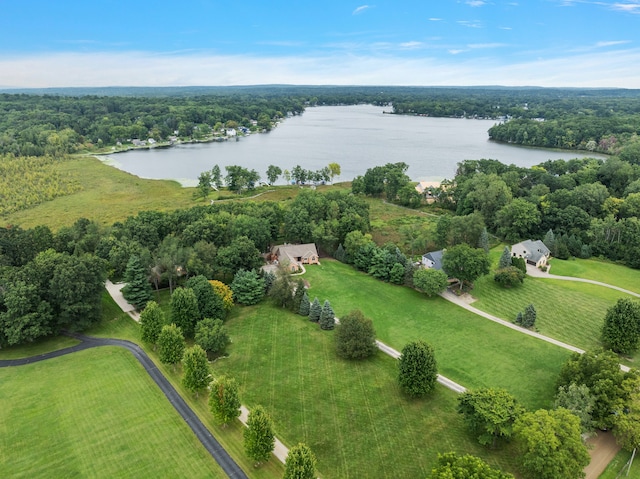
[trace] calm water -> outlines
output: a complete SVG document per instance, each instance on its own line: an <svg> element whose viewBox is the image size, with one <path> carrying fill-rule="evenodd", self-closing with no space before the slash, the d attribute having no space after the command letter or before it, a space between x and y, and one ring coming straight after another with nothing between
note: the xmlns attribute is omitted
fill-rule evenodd
<svg viewBox="0 0 640 479"><path fill-rule="evenodd" d="M414 180L437 180L454 177L457 163L466 159L493 159L526 167L535 165L550 159L568 159L586 156L580 153L525 148L495 143L488 140L487 130L496 123L492 120L470 120L406 116L383 114L383 108L368 105L308 108L303 115L287 119L269 134L255 134L236 141L215 143L179 145L168 149L136 150L110 155L107 161L118 168L144 178L180 180L184 185L196 185L198 174L218 164L224 174L224 166L237 165L258 171L264 178L267 166L271 164L290 170L296 165L311 170L317 170L332 162L340 163L342 172L339 180L350 180L373 166L402 161L410 165L408 175Z"/></svg>

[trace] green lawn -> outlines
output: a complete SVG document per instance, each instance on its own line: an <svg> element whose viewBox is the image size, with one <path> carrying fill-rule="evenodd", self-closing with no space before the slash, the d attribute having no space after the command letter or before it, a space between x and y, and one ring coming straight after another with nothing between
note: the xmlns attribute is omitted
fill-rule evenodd
<svg viewBox="0 0 640 479"><path fill-rule="evenodd" d="M600 332L607 309L616 303L617 299L629 295L612 289L586 283L527 277L522 285L508 289L499 286L493 279L493 275L489 274L476 281L471 295L478 300L473 303L474 307L509 321L513 321L519 311L523 311L528 304L534 304L537 312L536 327L540 333L584 349L590 349L601 346L600 339Z"/></svg>
<svg viewBox="0 0 640 479"><path fill-rule="evenodd" d="M240 382L242 402L250 407L257 404L265 406L273 418L277 435L289 447L301 441L307 443L318 457L318 470L325 478L427 478L439 452L454 451L479 455L505 470L513 469L513 452L509 448L493 452L480 447L469 434L456 410L456 394L439 385L431 396L421 400L411 400L402 395L397 385L396 361L381 353L366 361L352 362L339 359L335 353L334 332L322 331L303 317L264 303L259 306L236 310L227 324L233 343L228 349L230 356L213 363L215 373L231 374Z"/></svg>
<svg viewBox="0 0 640 479"><path fill-rule="evenodd" d="M361 309L367 317L372 318L379 339L398 350L412 340L423 339L434 346L440 373L467 387L503 387L510 391L526 406L531 409L551 406L554 394L554 383L561 366L569 356L569 352L545 342L525 335L480 317L438 297L430 299L418 292L408 288L384 283L335 261L324 259L321 266L309 266L304 277L310 282L309 296L330 301L338 317L354 309Z"/></svg>
<svg viewBox="0 0 640 479"><path fill-rule="evenodd" d="M0 477L220 477L227 477L206 451L131 353L119 348L97 348L25 366L0 369Z"/></svg>
<svg viewBox="0 0 640 479"><path fill-rule="evenodd" d="M627 470L625 467L625 473L621 476L618 475L629 460L631 456L631 452L621 450L609 464L603 473L599 477L599 479L617 479L620 477L626 479L640 479L640 461L637 454L631 467L631 471L627 475Z"/></svg>
<svg viewBox="0 0 640 479"><path fill-rule="evenodd" d="M551 269L549 273L564 276L571 276L595 280L623 288L640 294L640 270L629 268L629 267L597 259L574 259L569 260L563 260L553 259L551 262Z"/></svg>
<svg viewBox="0 0 640 479"><path fill-rule="evenodd" d="M63 336L57 336L55 337L48 337L42 338L32 343L0 349L0 359L15 359L33 356L61 349L75 345L80 341Z"/></svg>

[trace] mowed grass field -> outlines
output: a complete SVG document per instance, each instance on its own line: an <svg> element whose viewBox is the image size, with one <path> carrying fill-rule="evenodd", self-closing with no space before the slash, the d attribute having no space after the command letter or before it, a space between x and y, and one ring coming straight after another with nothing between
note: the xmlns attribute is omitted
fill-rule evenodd
<svg viewBox="0 0 640 479"><path fill-rule="evenodd" d="M121 348L101 347L25 366L0 369L0 477L105 477L166 477L221 478L227 477L195 437L191 430L169 403L132 354Z"/></svg>
<svg viewBox="0 0 640 479"><path fill-rule="evenodd" d="M215 374L229 374L238 379L242 403L250 407L259 404L265 406L274 420L276 435L289 447L301 441L309 445L317 456L319 473L326 478L423 478L428 476L440 452L454 451L478 455L506 470L513 470L513 451L509 448L493 451L480 447L468 431L456 409L456 393L438 385L431 396L417 400L406 398L397 387L397 361L379 352L371 359L363 361L340 360L335 354L334 331L323 331L303 317L264 303L259 306L239 309L226 324L234 344L228 348L229 356L212 364Z"/></svg>
<svg viewBox="0 0 640 479"><path fill-rule="evenodd" d="M534 409L552 406L556 376L571 352L540 340L524 335L467 311L439 297L430 298L410 288L384 283L334 260L323 259L320 266L309 266L304 277L310 282L309 296L311 300L317 296L320 301L329 300L338 317L358 308L373 321L378 339L400 351L408 342L421 339L434 346L440 373L468 388L487 387L503 387L516 396L527 408Z"/></svg>
<svg viewBox="0 0 640 479"><path fill-rule="evenodd" d="M630 268L626 266L596 259L583 259L573 258L569 260L564 260L552 259L550 273L563 276L570 276L594 280L620 287L640 294L640 270Z"/></svg>
<svg viewBox="0 0 640 479"><path fill-rule="evenodd" d="M586 283L527 277L522 285L512 288L502 288L493 279L492 273L476 281L471 295L478 300L473 303L474 307L509 321L513 321L519 311L523 311L528 304L534 304L537 312L536 327L539 332L546 335L583 349L601 347L600 334L606 312L619 298L631 296L609 288Z"/></svg>

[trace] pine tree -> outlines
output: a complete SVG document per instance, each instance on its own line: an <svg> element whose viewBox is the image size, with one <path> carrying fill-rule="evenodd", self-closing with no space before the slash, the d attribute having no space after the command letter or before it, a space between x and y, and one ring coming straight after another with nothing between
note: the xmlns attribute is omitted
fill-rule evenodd
<svg viewBox="0 0 640 479"><path fill-rule="evenodd" d="M523 315L522 326L526 328L532 328L535 324L536 319L537 317L537 313L535 308L533 304L529 304L529 305L525 307L524 313Z"/></svg>
<svg viewBox="0 0 640 479"><path fill-rule="evenodd" d="M485 227L482 232L479 238L478 244L478 248L482 249L488 254L490 250L489 243L489 237L488 232L486 227Z"/></svg>
<svg viewBox="0 0 640 479"><path fill-rule="evenodd" d="M233 378L226 376L220 376L212 381L210 387L209 408L216 421L225 426L234 419L240 416L240 408L241 404L239 398L237 382Z"/></svg>
<svg viewBox="0 0 640 479"><path fill-rule="evenodd" d="M321 329L326 330L333 330L335 326L335 314L328 300L325 300L321 313L320 317L319 322Z"/></svg>
<svg viewBox="0 0 640 479"><path fill-rule="evenodd" d="M183 365L184 375L182 381L183 385L189 390L195 393L197 398L199 392L205 389L210 380L210 375L206 352L197 344L186 350L183 357Z"/></svg>
<svg viewBox="0 0 640 479"><path fill-rule="evenodd" d="M158 337L164 325L166 325L166 320L164 312L155 301L149 301L140 316L141 340L155 345L158 341Z"/></svg>
<svg viewBox="0 0 640 479"><path fill-rule="evenodd" d="M552 230L550 229L545 235L543 239L543 242L546 247L551 251L553 251L555 247L555 243L556 239L554 234Z"/></svg>
<svg viewBox="0 0 640 479"><path fill-rule="evenodd" d="M346 253L342 244L343 243L340 243L335 253L334 254L334 258L339 261L344 263L346 258Z"/></svg>
<svg viewBox="0 0 640 479"><path fill-rule="evenodd" d="M140 310L144 308L147 303L153 298L151 285L148 279L148 274L146 270L142 265L139 256L135 255L131 255L128 262L124 275L126 285L122 290L122 294L126 300Z"/></svg>
<svg viewBox="0 0 640 479"><path fill-rule="evenodd" d="M245 305L254 305L258 303L263 299L265 292L265 283L263 278L262 278L254 271L238 270L234 276L234 279L230 286L233 291L234 299L237 303Z"/></svg>
<svg viewBox="0 0 640 479"><path fill-rule="evenodd" d="M302 301L306 292L304 282L301 278L296 283L296 287L295 292L293 298L292 307L292 311L299 312Z"/></svg>
<svg viewBox="0 0 640 479"><path fill-rule="evenodd" d="M512 258L510 250L508 246L505 246L502 254L499 260L499 262L498 269L502 269L507 267L512 266Z"/></svg>
<svg viewBox="0 0 640 479"><path fill-rule="evenodd" d="M298 313L303 316L309 316L310 310L310 302L306 290L303 295Z"/></svg>
<svg viewBox="0 0 640 479"><path fill-rule="evenodd" d="M317 323L319 320L322 312L322 308L319 301L317 297L316 297L313 302L310 306L309 315L309 320Z"/></svg>
<svg viewBox="0 0 640 479"><path fill-rule="evenodd" d="M264 462L268 460L275 446L275 439L272 421L262 406L258 405L254 409L250 411L247 422L247 427L244 431L244 443L245 451L248 457L259 463Z"/></svg>
<svg viewBox="0 0 640 479"><path fill-rule="evenodd" d="M309 447L301 442L290 449L285 462L285 471L283 479L314 479L316 476L316 471L315 467L317 462L315 456Z"/></svg>

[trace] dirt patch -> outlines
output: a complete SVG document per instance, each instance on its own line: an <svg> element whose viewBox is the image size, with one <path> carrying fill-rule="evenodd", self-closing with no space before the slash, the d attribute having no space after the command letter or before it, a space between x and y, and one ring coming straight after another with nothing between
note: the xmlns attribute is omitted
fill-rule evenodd
<svg viewBox="0 0 640 479"><path fill-rule="evenodd" d="M584 470L586 475L585 479L597 479L602 473L621 448L617 445L614 435L609 431L605 432L601 431L594 437L589 438L586 443L592 448L588 451L591 457L591 462Z"/></svg>

